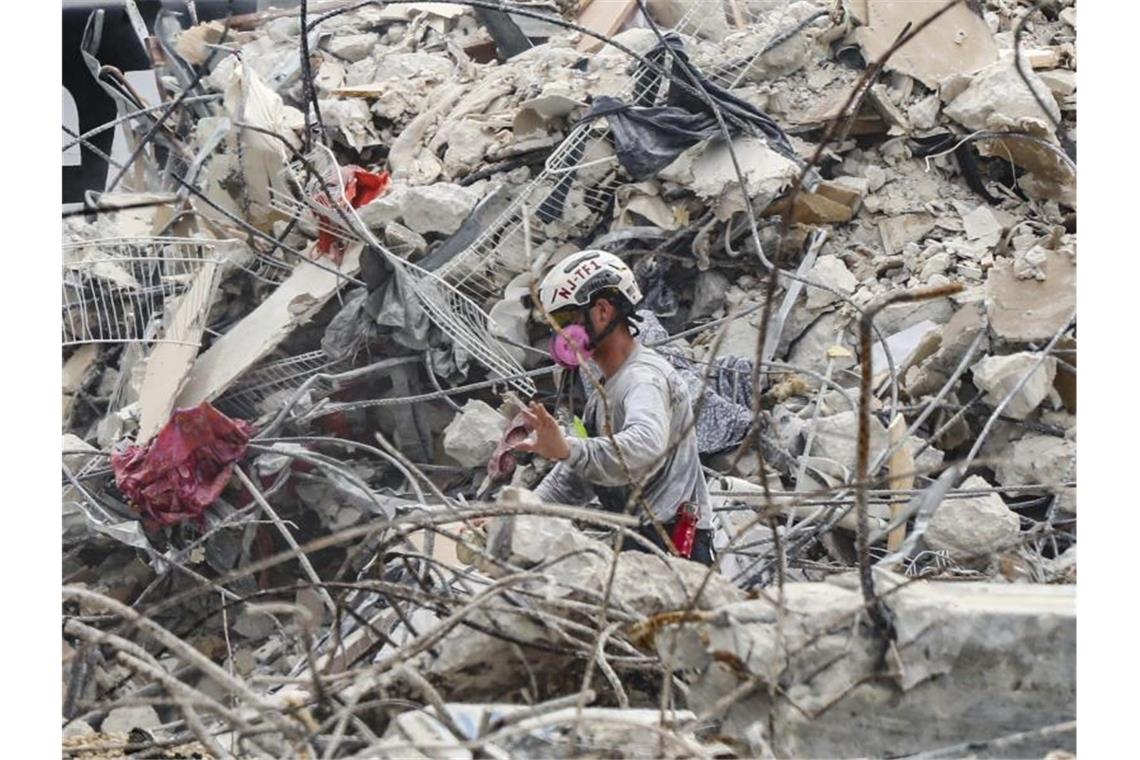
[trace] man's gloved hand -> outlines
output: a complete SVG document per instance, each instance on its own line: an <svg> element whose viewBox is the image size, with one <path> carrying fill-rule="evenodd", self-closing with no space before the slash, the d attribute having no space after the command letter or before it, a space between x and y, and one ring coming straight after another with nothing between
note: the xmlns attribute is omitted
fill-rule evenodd
<svg viewBox="0 0 1140 760"><path fill-rule="evenodd" d="M534 429L534 435L520 442L514 446L515 450L535 453L547 459L557 461L566 459L570 453L569 445L560 426L553 416L540 403L532 402L529 407L521 412Z"/></svg>

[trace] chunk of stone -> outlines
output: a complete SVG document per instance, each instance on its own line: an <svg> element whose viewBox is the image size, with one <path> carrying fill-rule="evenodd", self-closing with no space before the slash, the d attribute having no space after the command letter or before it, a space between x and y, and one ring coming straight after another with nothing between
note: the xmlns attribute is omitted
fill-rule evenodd
<svg viewBox="0 0 1140 760"><path fill-rule="evenodd" d="M690 313L690 318L695 318L709 316L725 306L726 298L726 292L730 284L728 278L722 273L712 270L708 270L698 274L694 288L693 302Z"/></svg>
<svg viewBox="0 0 1140 760"><path fill-rule="evenodd" d="M1016 542L1019 534L1019 518L1004 502L996 492L965 498L947 498L932 516L923 539L931 549L946 551L953 560L985 559L990 555L1010 546ZM990 484L975 474L962 483L962 490L991 488Z"/></svg>
<svg viewBox="0 0 1140 760"><path fill-rule="evenodd" d="M792 364L814 372L824 372L830 361L834 373L853 366L857 363L854 350L855 340L852 336L853 330L858 328L850 324L851 320L840 311L833 311L824 314L805 328L800 327L800 334L789 346L788 361ZM807 310L797 309L792 312L793 318L797 313L810 314ZM777 353L782 356L782 347ZM791 332L786 325L785 332Z"/></svg>
<svg viewBox="0 0 1140 760"><path fill-rule="evenodd" d="M819 282L845 294L853 293L858 282L841 259L836 256L822 256L817 261L808 274L808 278L813 281ZM808 284L806 291L806 305L808 309L819 309L839 300L840 296L834 293Z"/></svg>
<svg viewBox="0 0 1140 760"><path fill-rule="evenodd" d="M404 208L403 221L407 227L420 234L431 233L450 234L456 232L479 201L477 194L459 185L448 183L437 183L430 185L409 187Z"/></svg>
<svg viewBox="0 0 1140 760"><path fill-rule="evenodd" d="M86 721L79 719L75 719L66 724L63 729L62 735L64 739L77 737L88 736L95 734L94 729Z"/></svg>
<svg viewBox="0 0 1140 760"><path fill-rule="evenodd" d="M936 126L938 114L941 107L941 103L937 95L933 94L910 106L906 113L912 126L917 129L931 129Z"/></svg>
<svg viewBox="0 0 1140 760"><path fill-rule="evenodd" d="M721 326L725 331L717 352L716 357L731 356L754 357L759 336L758 319L762 311L757 311L747 316L732 320L728 323L727 327ZM749 304L745 303L740 306L746 309ZM720 334L718 329L714 336Z"/></svg>
<svg viewBox="0 0 1140 760"><path fill-rule="evenodd" d="M936 351L929 358L915 366L907 375L906 385L909 392L917 396L935 393L954 371L975 339L986 328L981 303L970 303L960 308L937 335L939 343ZM983 336L973 356L983 356L990 343Z"/></svg>
<svg viewBox="0 0 1140 760"><path fill-rule="evenodd" d="M444 155L444 165L452 176L472 171L479 166L487 152L495 143L494 139L480 123L470 120L464 120L450 128L447 134L448 147Z"/></svg>
<svg viewBox="0 0 1140 760"><path fill-rule="evenodd" d="M237 615L233 623L233 630L245 638L256 641L268 638L278 627L271 615L246 609Z"/></svg>
<svg viewBox="0 0 1140 760"><path fill-rule="evenodd" d="M547 559L552 545L567 533L577 533L570 520L540 515L521 514L494 518L489 526L487 539L490 552L503 560L524 568L532 567L541 563Z"/></svg>
<svg viewBox="0 0 1140 760"><path fill-rule="evenodd" d="M397 185L380 197L357 209L357 214L363 224L374 230L379 230L384 228L386 224L396 221L402 218L409 201L409 188L405 185Z"/></svg>
<svg viewBox="0 0 1140 760"><path fill-rule="evenodd" d="M1075 479L1075 465L1076 447L1074 442L1065 438L1031 433L1016 441L1006 449L1006 453L996 465L995 472L998 483L1007 486L1042 484L1056 486Z"/></svg>
<svg viewBox="0 0 1140 760"><path fill-rule="evenodd" d="M132 730L137 729L152 731L162 724L153 706L144 705L135 707L122 707L111 710L102 723L101 732L105 734L114 733L129 734Z"/></svg>
<svg viewBox="0 0 1140 760"><path fill-rule="evenodd" d="M473 399L466 403L444 431L444 449L446 454L467 468L484 467L497 446L509 422L503 415L481 400Z"/></svg>
<svg viewBox="0 0 1140 760"><path fill-rule="evenodd" d="M1034 369L1041 354L1030 352L1020 352L1015 354L986 357L972 367L974 384L986 394L983 400L994 407L1001 402L1028 373L1029 377L1004 408L1003 414L1016 419L1024 419L1037 408L1051 392L1056 372L1056 359L1049 355Z"/></svg>
<svg viewBox="0 0 1140 760"><path fill-rule="evenodd" d="M919 279L926 281L937 275L945 274L949 268L951 262L949 253L942 251L932 255L925 260L919 273Z"/></svg>
<svg viewBox="0 0 1140 760"><path fill-rule="evenodd" d="M397 255L406 258L417 258L427 252L428 243L423 236L394 221L387 223L384 227L385 240L391 250Z"/></svg>
<svg viewBox="0 0 1140 760"><path fill-rule="evenodd" d="M1031 120L1043 125L1049 132L1053 131L1053 120L1060 120L1060 110L1048 87L1033 71L1026 71L1030 85L1039 96L1047 111L1043 111L1019 75L1011 58L1001 60L977 74L966 89L943 109L946 115L971 130L1006 130L1025 126L1024 121Z"/></svg>
<svg viewBox="0 0 1140 760"><path fill-rule="evenodd" d="M716 199L715 206L717 218L723 221L731 217L734 213L745 210L735 167L727 143L717 140L698 143L680 154L674 161L659 172L658 177L687 187L694 194L705 199ZM766 208L793 182L799 171L794 163L776 151L762 138L743 136L734 139L733 144L747 187L747 191L757 209Z"/></svg>
<svg viewBox="0 0 1140 760"><path fill-rule="evenodd" d="M864 175L868 182L868 188L869 192L875 192L883 187L887 180L887 176L886 172L882 167L873 164L866 167Z"/></svg>
<svg viewBox="0 0 1140 760"><path fill-rule="evenodd" d="M360 33L362 34L334 35L324 43L324 47L331 53L350 62L355 62L363 59L368 56L379 39L379 35L375 33Z"/></svg>

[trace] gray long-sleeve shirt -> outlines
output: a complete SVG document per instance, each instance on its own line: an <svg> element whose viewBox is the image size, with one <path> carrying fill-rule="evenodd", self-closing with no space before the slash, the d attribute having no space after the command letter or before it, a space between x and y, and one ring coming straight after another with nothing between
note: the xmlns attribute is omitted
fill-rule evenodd
<svg viewBox="0 0 1140 760"><path fill-rule="evenodd" d="M535 493L543 500L567 504L584 504L596 495L607 510L624 510L635 485L645 480L643 496L657 521L668 522L674 519L679 504L688 501L699 507L699 528L712 528L709 494L699 458L693 423L693 409L685 383L670 363L653 350L638 344L615 374L604 381L614 436L611 442L604 424L605 406L596 392L587 401L582 417L591 438L568 437L570 456L557 464L538 486ZM619 446L627 467L623 467L613 443ZM645 521L644 512L635 502L634 512Z"/></svg>

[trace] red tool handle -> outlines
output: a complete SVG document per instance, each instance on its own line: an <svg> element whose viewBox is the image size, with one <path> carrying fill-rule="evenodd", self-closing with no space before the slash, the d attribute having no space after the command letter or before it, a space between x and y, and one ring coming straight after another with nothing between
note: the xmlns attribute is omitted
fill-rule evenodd
<svg viewBox="0 0 1140 760"><path fill-rule="evenodd" d="M696 534L698 519L698 514L695 505L687 502L679 506L676 520L671 533L671 539L680 557L688 558L691 556Z"/></svg>

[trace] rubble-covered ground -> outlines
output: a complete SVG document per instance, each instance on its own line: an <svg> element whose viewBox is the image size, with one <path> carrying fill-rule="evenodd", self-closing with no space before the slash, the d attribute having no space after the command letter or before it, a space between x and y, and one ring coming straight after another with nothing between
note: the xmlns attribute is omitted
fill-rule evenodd
<svg viewBox="0 0 1140 760"><path fill-rule="evenodd" d="M156 29L164 102L150 104L110 74L100 83L115 100L134 160L114 162L95 210L65 218L63 256L63 754L76 757L770 757L909 756L1068 757L1075 749L1076 415L1076 1L977 0L949 4L932 0L593 0L536 0L499 13L495 3L318 3L201 23L171 14ZM546 351L551 329L529 295L547 265L583 248L606 248L630 263L646 296L640 340L664 353L688 382L717 521L715 570L656 552L614 552L638 513L541 503L530 492L549 464L510 453L522 402L540 399L568 422L594 387L554 371Z"/></svg>

